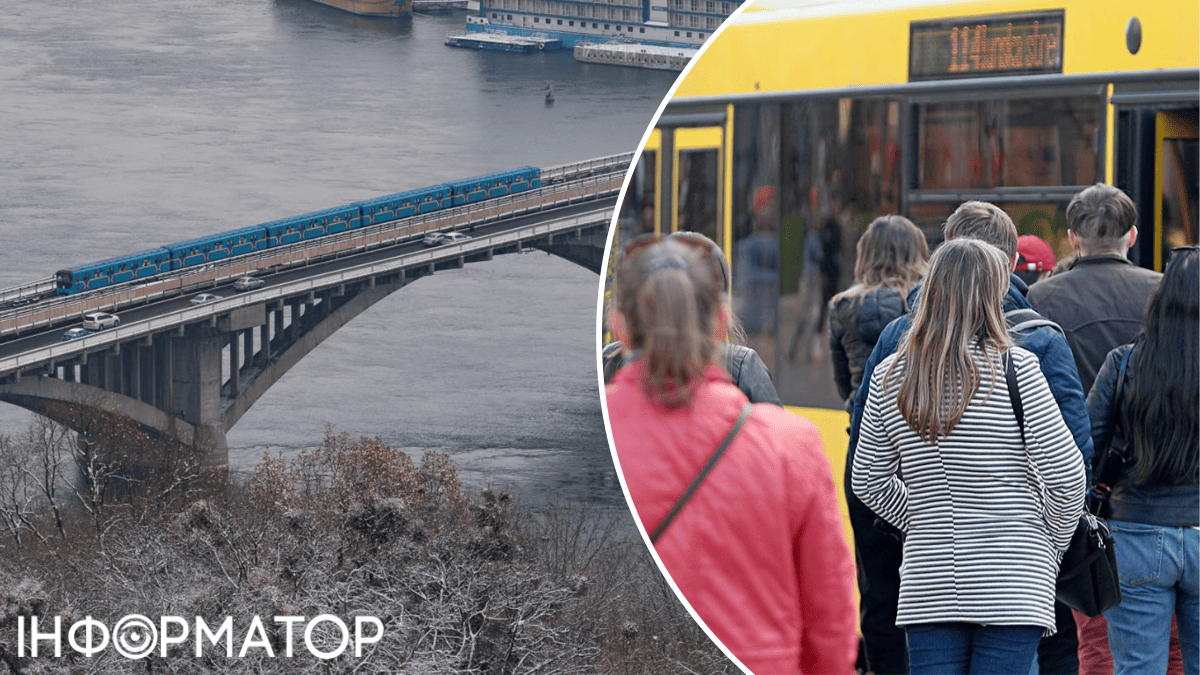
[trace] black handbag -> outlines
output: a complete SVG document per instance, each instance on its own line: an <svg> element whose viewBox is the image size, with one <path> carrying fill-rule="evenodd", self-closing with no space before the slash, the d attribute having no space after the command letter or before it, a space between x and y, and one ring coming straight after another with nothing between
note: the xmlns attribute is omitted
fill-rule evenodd
<svg viewBox="0 0 1200 675"><path fill-rule="evenodd" d="M1105 522L1091 514L1085 512L1062 559L1056 584L1056 598L1064 604L1090 617L1098 616L1120 603L1122 598L1113 538Z"/></svg>
<svg viewBox="0 0 1200 675"><path fill-rule="evenodd" d="M1113 538L1105 522L1085 510L1060 564L1056 587L1056 597L1058 601L1090 617L1098 616L1121 602L1121 592ZM1024 417L1014 367L1007 353L1004 358L1009 395L1024 443L1025 435Z"/></svg>

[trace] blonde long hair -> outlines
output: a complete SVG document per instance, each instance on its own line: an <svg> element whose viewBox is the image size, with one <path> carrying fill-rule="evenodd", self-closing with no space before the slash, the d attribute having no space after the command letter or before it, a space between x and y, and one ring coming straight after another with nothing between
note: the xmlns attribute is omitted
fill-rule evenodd
<svg viewBox="0 0 1200 675"><path fill-rule="evenodd" d="M961 419L981 382L981 374L972 354L982 351L988 362L993 388L997 377L1001 355L1013 346L1004 317L1002 304L1009 282L1009 262L1002 250L975 239L955 239L944 243L934 252L910 328L896 350L900 356L894 360L884 378L885 383L891 381L892 371L901 360L905 363L897 394L897 406L907 423L926 442L931 443L949 434Z"/></svg>
<svg viewBox="0 0 1200 675"><path fill-rule="evenodd" d="M927 271L929 255L928 245L922 231L908 219L899 215L885 215L875 219L857 242L854 285L832 298L833 305L843 299L862 300L868 292L880 288L890 288L896 290L903 299Z"/></svg>

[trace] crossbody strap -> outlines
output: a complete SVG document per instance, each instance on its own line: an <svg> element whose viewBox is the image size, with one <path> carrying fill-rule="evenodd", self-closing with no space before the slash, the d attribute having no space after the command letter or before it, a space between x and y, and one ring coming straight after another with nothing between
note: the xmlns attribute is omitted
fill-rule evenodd
<svg viewBox="0 0 1200 675"><path fill-rule="evenodd" d="M681 497L677 500L672 508L655 529L651 536L651 542L655 544L667 528L686 504L727 449L751 413L753 405L747 402L743 408L735 424Z"/></svg>
<svg viewBox="0 0 1200 675"><path fill-rule="evenodd" d="M1023 406L1021 400L1016 376L1015 367L1011 356L1011 352L1006 352L1002 357L1005 369L1005 374L1010 400L1020 431L1023 444L1025 441L1025 424Z"/></svg>
<svg viewBox="0 0 1200 675"><path fill-rule="evenodd" d="M1123 391L1126 378L1126 369L1133 350L1131 348L1124 353L1118 363L1118 372L1110 404L1108 441L1103 449L1094 448L1094 457L1099 457L1099 462L1093 461L1098 471L1093 478L1094 482L1103 487L1102 491L1106 493L1120 477L1126 458L1122 453L1112 451L1112 445L1120 424L1120 411L1123 401Z"/></svg>

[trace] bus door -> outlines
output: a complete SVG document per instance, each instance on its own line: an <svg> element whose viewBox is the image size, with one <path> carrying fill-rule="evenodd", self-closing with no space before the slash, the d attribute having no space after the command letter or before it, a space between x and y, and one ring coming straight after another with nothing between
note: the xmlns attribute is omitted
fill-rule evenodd
<svg viewBox="0 0 1200 675"><path fill-rule="evenodd" d="M1156 114L1154 213L1155 251L1154 268L1161 271L1168 260L1171 247L1197 244L1197 193L1200 188L1200 171L1198 167L1198 146L1197 108L1188 111L1161 111Z"/></svg>
<svg viewBox="0 0 1200 675"><path fill-rule="evenodd" d="M1162 271L1173 247L1196 244L1200 196L1200 143L1198 131L1199 105L1195 78L1116 84L1110 100L1115 109L1115 185L1128 193L1137 206L1139 238L1128 256L1141 266Z"/></svg>
<svg viewBox="0 0 1200 675"><path fill-rule="evenodd" d="M690 231L701 232L724 247L725 242L722 189L722 145L724 130L720 127L704 127L700 128L683 128L675 130L672 201L673 205L670 231Z"/></svg>
<svg viewBox="0 0 1200 675"><path fill-rule="evenodd" d="M730 185L723 178L727 173L726 163L729 155L725 148L729 140L726 109L715 112L661 117L654 132L657 136L658 184L670 189L658 189L658 202L654 211L655 231L659 233L681 231L701 232L719 244L728 255L730 219L727 207Z"/></svg>

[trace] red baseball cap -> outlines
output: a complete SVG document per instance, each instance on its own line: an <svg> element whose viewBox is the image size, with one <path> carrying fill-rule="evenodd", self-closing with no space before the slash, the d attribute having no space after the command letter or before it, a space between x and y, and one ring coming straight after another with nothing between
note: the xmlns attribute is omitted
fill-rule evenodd
<svg viewBox="0 0 1200 675"><path fill-rule="evenodd" d="M776 195L775 187L767 185L759 188L756 193L755 198L754 211L758 212L767 206L774 203Z"/></svg>
<svg viewBox="0 0 1200 675"><path fill-rule="evenodd" d="M1023 235L1018 237L1017 252L1019 256L1017 271L1041 272L1053 269L1056 261L1054 251L1048 242L1035 235Z"/></svg>

